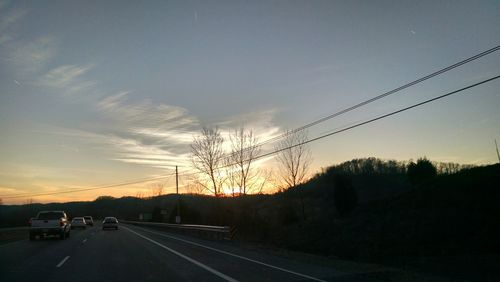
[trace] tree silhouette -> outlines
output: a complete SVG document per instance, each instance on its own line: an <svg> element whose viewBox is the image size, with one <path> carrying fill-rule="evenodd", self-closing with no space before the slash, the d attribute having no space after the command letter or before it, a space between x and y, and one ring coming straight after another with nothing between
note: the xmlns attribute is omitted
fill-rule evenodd
<svg viewBox="0 0 500 282"><path fill-rule="evenodd" d="M223 146L224 140L220 132L216 127L215 129L209 128L203 128L200 136L194 137L193 144L191 145L192 161L193 167L208 178L209 184L200 179L199 184L216 196L222 196L222 186L225 179L221 174L220 169L223 165L224 158L225 154Z"/></svg>
<svg viewBox="0 0 500 282"><path fill-rule="evenodd" d="M428 159L424 158L418 158L417 163L411 162L408 166L407 171L408 179L413 185L417 185L436 177L437 173L437 169Z"/></svg>
<svg viewBox="0 0 500 282"><path fill-rule="evenodd" d="M153 183L150 188L151 190L151 197L155 197L163 195L164 185L163 183Z"/></svg>
<svg viewBox="0 0 500 282"><path fill-rule="evenodd" d="M345 176L341 175L335 175L334 180L334 194L333 192L334 199L334 203L337 211L341 217L349 216L357 205L358 201L358 196L356 191L352 185L352 181L350 177Z"/></svg>
<svg viewBox="0 0 500 282"><path fill-rule="evenodd" d="M261 148L258 143L258 139L255 135L252 130L245 130L242 126L239 129L234 131L229 137L231 145L231 152L230 157L226 159L228 166L227 173L231 187L233 196L235 196L235 192L234 190L235 186L239 189L238 194L246 194L249 192L261 192L259 191L249 191L255 186L255 179L259 177L259 172L254 170L252 165L253 165L257 155L260 153Z"/></svg>
<svg viewBox="0 0 500 282"><path fill-rule="evenodd" d="M280 176L284 186L279 190L285 190L289 188L294 187L304 182L306 179L310 164L312 163L312 155L309 146L305 143L308 139L306 131L287 131L286 137L275 146L275 150L277 150L276 160L278 161Z"/></svg>

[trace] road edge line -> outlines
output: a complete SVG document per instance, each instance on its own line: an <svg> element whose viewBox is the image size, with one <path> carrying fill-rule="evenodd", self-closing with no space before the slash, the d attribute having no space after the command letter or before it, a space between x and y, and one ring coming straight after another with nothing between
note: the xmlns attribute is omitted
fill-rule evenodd
<svg viewBox="0 0 500 282"><path fill-rule="evenodd" d="M152 231L139 227L135 226L135 227L147 232L165 237L180 241L208 249L231 256L252 262L258 264L265 266L295 275L312 280L320 282L327 282L327 281L307 275L283 268L252 259L242 256L225 251L214 248L207 246L194 242L187 240L164 234Z"/></svg>
<svg viewBox="0 0 500 282"><path fill-rule="evenodd" d="M156 241L145 236L134 231L129 228L122 226L124 229L150 242L167 250L180 257L185 259L194 264L206 270L227 281L233 282L237 282L239 281L235 279L212 268L202 263L187 256L168 247Z"/></svg>

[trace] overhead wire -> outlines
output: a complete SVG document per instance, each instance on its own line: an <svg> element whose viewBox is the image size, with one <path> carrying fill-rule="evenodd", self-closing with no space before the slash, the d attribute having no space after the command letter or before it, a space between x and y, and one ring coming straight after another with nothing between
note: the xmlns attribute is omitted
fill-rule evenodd
<svg viewBox="0 0 500 282"><path fill-rule="evenodd" d="M449 96L454 95L466 90L500 78L500 75L484 80L448 93L432 98L392 112L353 125L325 134L319 136L294 145L283 148L278 149L268 153L260 155L255 158L261 158L275 154L279 152L310 143L321 139L353 129L394 115L403 112L423 105L434 101L442 99Z"/></svg>
<svg viewBox="0 0 500 282"><path fill-rule="evenodd" d="M461 66L500 50L500 44L494 47L458 62L427 75L407 83L403 85L391 90L351 106L319 119L315 120L304 125L288 131L264 141L260 142L257 146L262 146L269 143L279 140L285 137L295 133L306 129L336 117L342 115L376 101L401 91L415 85L447 72Z"/></svg>
<svg viewBox="0 0 500 282"><path fill-rule="evenodd" d="M382 119L386 118L399 113L412 109L434 101L442 99L449 96L457 94L461 92L500 78L500 75L484 80L445 94L429 99L423 101L412 105L377 117L361 122L346 127L338 130L336 130L302 142L266 153L257 156L252 159L255 160L270 156L279 153L279 152L310 143L327 137L347 131ZM224 168L236 164L231 164L220 167L220 168ZM196 172L194 173L190 173L185 175L199 174L201 172Z"/></svg>
<svg viewBox="0 0 500 282"><path fill-rule="evenodd" d="M103 189L111 188L136 184L149 182L168 178L175 174L176 172L163 176L138 180L123 182L121 183L104 185L93 187L78 189L72 189L60 191L40 193L36 193L32 194L28 193L9 195L0 196L3 199L22 198L40 196L44 196L62 194L80 192L96 190Z"/></svg>
<svg viewBox="0 0 500 282"><path fill-rule="evenodd" d="M493 77L447 93L403 108L362 122L325 134L319 136L299 143L256 156L254 160L260 159L269 156L273 155L285 150L300 146L334 135L374 122L412 109L450 96L455 95L464 91L478 86L495 80L500 78L500 74ZM2 196L5 199L52 195L58 194L79 192L109 188L129 185L139 183L143 183L166 178L176 174L174 173L169 174L169 175L145 180L129 182L98 187L61 191L46 193L40 193L27 195L7 196ZM200 172L180 174L178 176L185 176L189 175L200 174ZM235 164L230 164L221 167L218 169L230 166Z"/></svg>
<svg viewBox="0 0 500 282"><path fill-rule="evenodd" d="M304 125L259 143L255 146L261 146L276 141L285 137L336 117L391 95L446 72L473 61L492 53L500 50L500 45L494 47L475 55L425 76L405 84L396 88L354 105L324 117L308 123ZM284 150L305 144L336 134L340 133L353 128L373 122L378 120L410 109L457 93L493 80L499 77L498 76L437 97L391 113L335 131L306 141L302 143L296 144L288 148L281 148L277 150L257 156L253 159L258 159L275 154ZM153 178L117 184L107 185L89 188L68 190L62 191L44 193L30 194L29 193L0 196L4 199L51 195L87 191L123 186L153 181L169 177L169 175L164 177ZM185 176L199 174L199 172L179 174ZM235 164L230 164L220 167L223 168L228 167ZM226 158L231 157L229 153Z"/></svg>

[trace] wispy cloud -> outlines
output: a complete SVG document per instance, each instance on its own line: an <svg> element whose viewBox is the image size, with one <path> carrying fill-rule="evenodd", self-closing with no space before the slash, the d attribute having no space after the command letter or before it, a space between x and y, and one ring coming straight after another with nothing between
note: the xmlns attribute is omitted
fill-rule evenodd
<svg viewBox="0 0 500 282"><path fill-rule="evenodd" d="M166 165L170 161L183 162L187 161L186 156L188 155L181 153L174 153L167 149L165 144L147 144L141 141L135 139L116 137L107 138L107 142L115 147L117 153L121 158L119 160L144 164L146 160L149 161L155 161L152 163Z"/></svg>
<svg viewBox="0 0 500 282"><path fill-rule="evenodd" d="M8 66L12 68L12 74L18 76L32 75L39 71L41 71L56 54L57 46L57 41L53 36L47 35L38 36L28 40L24 37L20 36L19 23L28 14L27 10L11 8L3 1L0 10L0 57Z"/></svg>
<svg viewBox="0 0 500 282"><path fill-rule="evenodd" d="M55 68L49 71L40 77L38 81L39 85L59 90L64 95L70 96L78 94L84 91L88 92L90 90L96 85L96 82L85 78L86 73L94 67L91 65L63 65Z"/></svg>
<svg viewBox="0 0 500 282"><path fill-rule="evenodd" d="M98 102L96 107L98 111L111 121L116 132L115 136L107 140L115 149L116 155L115 160L128 163L133 163L160 168L170 167L176 164L184 164L189 161L188 152L189 148L188 144L192 141L193 133L197 129L199 124L197 118L189 114L187 109L162 103L154 103L147 99L136 102L130 101L133 95L132 91L125 91L109 96Z"/></svg>
<svg viewBox="0 0 500 282"><path fill-rule="evenodd" d="M201 127L196 117L190 114L186 108L159 103L153 103L149 100L141 100L137 102L132 102L133 92L129 91L124 91L101 99L96 105L96 110L107 119L100 127L95 129L97 133L79 130L58 130L54 133L75 137L105 146L105 150L109 159L120 162L136 164L153 168L170 169L175 165L190 166L190 145L194 136L198 135ZM230 149L230 144L228 136L236 129L243 125L246 129L251 129L260 140L266 140L279 134L280 128L274 125L273 120L276 110L268 110L239 115L227 118L215 124L220 128L222 135L228 140L223 148Z"/></svg>
<svg viewBox="0 0 500 282"><path fill-rule="evenodd" d="M131 103L127 101L127 96L132 92L126 91L105 98L97 104L97 108L103 113L110 118L119 121L125 121L131 127L135 128L154 125L156 127L165 129L170 127L170 129L182 126L187 127L199 125L197 119L189 114L187 109L181 107L160 103L154 103L150 100L146 99L136 103Z"/></svg>
<svg viewBox="0 0 500 282"><path fill-rule="evenodd" d="M109 96L101 100L97 105L99 109L107 111L110 110L120 107L121 101L123 97L124 97L131 92L129 91L124 91L115 95Z"/></svg>
<svg viewBox="0 0 500 282"><path fill-rule="evenodd" d="M278 111L275 109L269 109L271 110L266 110L251 112L224 118L225 119L215 124L220 126L222 130L222 134L227 138L232 134L234 130L241 128L245 128L247 130L252 130L258 140L262 141L270 139L280 134L282 129L274 124L274 118Z"/></svg>
<svg viewBox="0 0 500 282"><path fill-rule="evenodd" d="M24 10L10 10L5 13L0 20L0 32L3 33L7 30L15 23L26 15L27 12ZM0 11L4 7L6 6L5 2L0 2Z"/></svg>
<svg viewBox="0 0 500 282"><path fill-rule="evenodd" d="M131 132L137 134L147 136L154 138L165 139L166 141L178 144L189 144L192 142L195 132L191 131L171 130L164 130L157 128L140 128L136 129L132 129Z"/></svg>
<svg viewBox="0 0 500 282"><path fill-rule="evenodd" d="M23 72L33 72L41 70L54 56L56 52L56 41L53 37L49 36L43 36L45 37L40 37L28 43L23 44L15 43L21 46L16 46L15 50L10 55L9 59L15 65Z"/></svg>

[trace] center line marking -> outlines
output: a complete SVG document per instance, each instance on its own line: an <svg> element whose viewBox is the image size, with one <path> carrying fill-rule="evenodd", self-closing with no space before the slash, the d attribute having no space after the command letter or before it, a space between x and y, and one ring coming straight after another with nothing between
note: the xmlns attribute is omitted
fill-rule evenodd
<svg viewBox="0 0 500 282"><path fill-rule="evenodd" d="M154 240L147 237L128 228L122 226L122 228L123 228L134 234L159 246L175 254L204 269L210 272L227 281L233 282L237 282L239 281L222 273L202 263L187 256L168 247Z"/></svg>
<svg viewBox="0 0 500 282"><path fill-rule="evenodd" d="M62 266L70 257L71 256L66 256L56 267L58 268Z"/></svg>
<svg viewBox="0 0 500 282"><path fill-rule="evenodd" d="M86 238L81 242L84 243L87 241L87 238Z"/></svg>

